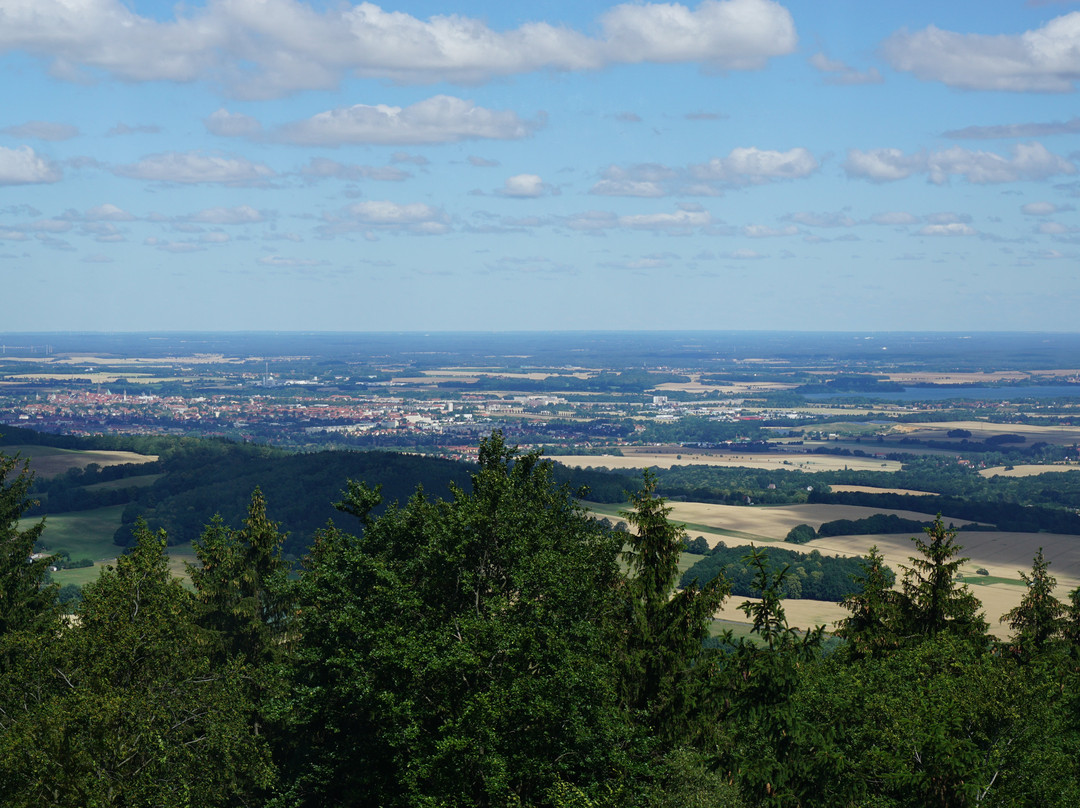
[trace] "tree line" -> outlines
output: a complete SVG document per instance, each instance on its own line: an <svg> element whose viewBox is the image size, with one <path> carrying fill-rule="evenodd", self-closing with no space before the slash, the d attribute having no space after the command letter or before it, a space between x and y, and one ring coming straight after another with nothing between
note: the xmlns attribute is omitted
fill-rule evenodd
<svg viewBox="0 0 1080 808"><path fill-rule="evenodd" d="M685 536L648 474L627 504L625 532L588 517L536 453L519 453L495 433L481 444L478 466L443 499L418 491L402 504L381 505L379 488L348 481L335 520L325 524L295 569L283 558L284 535L257 488L240 528L212 519L199 537L189 590L168 572L164 534L137 523L133 546L86 589L74 617L62 621L40 560L28 560L42 523L19 527L29 501L30 476L15 458L0 461L0 799L5 806L442 806L853 806L1076 805L1080 797L1080 592L1061 604L1045 562L1037 554L1022 604L1008 615L1012 639L995 643L971 593L954 579L961 559L955 533L937 520L915 543L895 590L876 551L864 560L837 634L842 641L825 654L823 627L801 632L787 624L782 598L792 570L756 548L744 557L756 596L740 604L752 626L752 637L706 644L712 616L731 593L723 576L678 588L678 563Z"/></svg>

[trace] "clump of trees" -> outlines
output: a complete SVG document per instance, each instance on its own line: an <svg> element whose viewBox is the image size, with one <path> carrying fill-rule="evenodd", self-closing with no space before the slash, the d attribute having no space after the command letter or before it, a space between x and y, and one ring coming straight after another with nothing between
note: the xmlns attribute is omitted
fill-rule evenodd
<svg viewBox="0 0 1080 808"><path fill-rule="evenodd" d="M62 617L43 565L28 559L41 524L21 528L30 476L14 459L0 461L0 799L4 806L202 806L443 805L580 807L1076 805L1080 797L1080 590L1061 603L1042 553L1036 555L1022 603L1005 617L1014 634L1008 643L994 643L975 599L955 577L962 559L955 532L937 520L917 539L898 586L876 550L857 563L835 639L787 624L783 597L812 576L811 555L786 560L777 550L735 549L752 593L740 606L753 626L749 637L711 636L713 615L732 593L727 574L679 582L678 563L688 539L647 474L624 512L625 530L590 518L537 454L519 454L496 433L482 443L477 469L445 499L419 491L403 503L382 504L379 489L350 481L338 506L343 526L327 522L298 568L282 560L286 538L257 489L239 529L215 519L202 532L188 590L169 572L163 533L138 524L132 548L85 590L72 618Z"/></svg>

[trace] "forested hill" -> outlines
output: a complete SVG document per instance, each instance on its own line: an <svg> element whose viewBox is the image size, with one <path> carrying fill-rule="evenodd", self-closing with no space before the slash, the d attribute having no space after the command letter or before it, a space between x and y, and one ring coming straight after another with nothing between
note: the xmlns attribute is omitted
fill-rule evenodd
<svg viewBox="0 0 1080 808"><path fill-rule="evenodd" d="M384 503L407 501L420 487L428 498L450 498L452 484L468 489L476 465L426 456L385 451L333 451L299 454L268 446L211 439L150 436L79 437L46 435L4 426L4 444L55 447L67 449L124 450L160 456L157 462L71 470L57 477L36 479L34 495L41 503L29 515L65 513L112 505L125 505L122 524L113 539L121 548L132 544L134 524L142 517L152 529L165 528L171 545L194 541L216 513L229 525L236 527L244 520L253 490L260 487L268 503L268 516L289 534L283 550L294 558L305 554L315 532L331 519L346 530L360 529L353 518L334 509L349 479L381 487ZM572 470L557 466L554 477L575 491L584 486L606 497L621 500L636 484L632 477L599 471Z"/></svg>

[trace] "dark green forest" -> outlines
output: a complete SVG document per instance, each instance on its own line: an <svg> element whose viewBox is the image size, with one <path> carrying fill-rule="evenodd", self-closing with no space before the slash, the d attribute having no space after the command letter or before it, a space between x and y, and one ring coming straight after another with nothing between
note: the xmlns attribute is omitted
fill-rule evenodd
<svg viewBox="0 0 1080 808"><path fill-rule="evenodd" d="M211 518L198 536L190 589L169 574L164 553L168 534L136 521L129 550L87 587L74 615L63 617L45 576L48 559L29 560L42 526L18 527L33 497L31 476L16 458L0 459L0 804L7 806L577 806L1075 806L1080 799L1080 592L1060 602L1041 550L1024 576L1028 593L1008 618L1012 637L995 642L972 594L954 578L962 557L957 533L938 520L914 537L910 564L892 574L875 551L860 562L843 602L849 615L827 643L823 627L789 627L781 601L793 576L812 578L811 557L784 559L756 548L737 550L752 593L740 606L754 625L750 638L707 641L712 613L733 594L724 575L678 587L678 561L686 540L650 475L638 480L625 510L626 532L587 516L546 460L511 448L497 432L481 444L479 462L462 482L387 504L374 479L340 481L337 515L316 531L309 550L294 565L284 555L286 528L270 516L274 502L255 487L239 524ZM299 480L290 498L306 496Z"/></svg>

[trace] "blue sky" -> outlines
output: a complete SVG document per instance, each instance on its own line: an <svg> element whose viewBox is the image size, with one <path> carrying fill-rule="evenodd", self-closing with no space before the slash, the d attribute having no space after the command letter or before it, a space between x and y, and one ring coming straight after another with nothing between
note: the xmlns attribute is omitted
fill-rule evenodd
<svg viewBox="0 0 1080 808"><path fill-rule="evenodd" d="M1080 300L1080 2L874 3L833 0L706 0L700 4L569 2L356 3L316 0L210 0L180 4L134 0L0 0L0 271L7 300L0 330L545 330L550 329L1075 330Z"/></svg>

